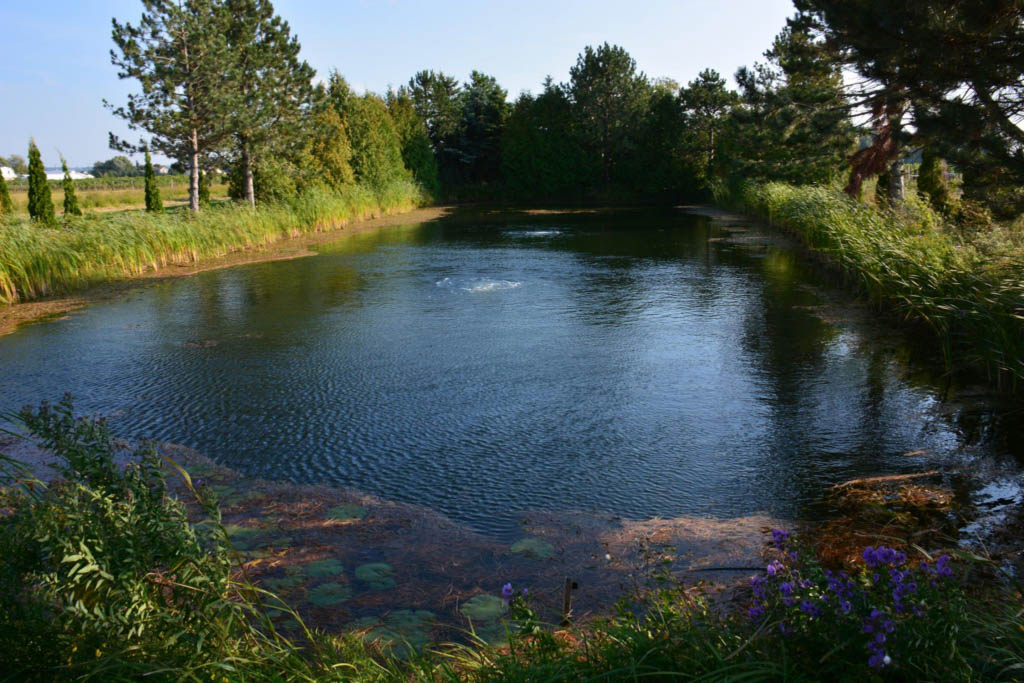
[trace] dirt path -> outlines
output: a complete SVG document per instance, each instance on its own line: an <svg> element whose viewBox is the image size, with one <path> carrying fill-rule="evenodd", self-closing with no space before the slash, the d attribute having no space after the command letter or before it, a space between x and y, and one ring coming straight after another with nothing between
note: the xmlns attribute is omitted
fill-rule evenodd
<svg viewBox="0 0 1024 683"><path fill-rule="evenodd" d="M424 222L444 216L450 211L450 207L427 207L404 213L351 223L339 229L285 239L260 247L234 252L221 257L206 259L187 265L172 265L125 280L105 283L70 294L53 296L11 305L0 305L0 336L13 332L19 325L37 320L59 316L95 303L119 299L140 288L206 271L250 263L298 258L316 253L310 248L316 245L335 241L346 236L393 226Z"/></svg>

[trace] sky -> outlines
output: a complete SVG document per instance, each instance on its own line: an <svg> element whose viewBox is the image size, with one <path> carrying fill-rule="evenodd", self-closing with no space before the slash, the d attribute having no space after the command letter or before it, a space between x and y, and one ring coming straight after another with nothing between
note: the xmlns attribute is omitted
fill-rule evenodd
<svg viewBox="0 0 1024 683"><path fill-rule="evenodd" d="M738 67L758 61L793 10L791 0L522 0L277 0L273 5L299 38L303 57L323 76L336 69L358 90L382 92L405 83L414 72L429 67L465 80L474 68L496 77L512 99L524 90L536 92L547 74L563 83L582 48L606 42L623 46L649 77L668 77L685 84L704 68L713 68L729 78ZM60 151L72 167L86 167L117 154L108 148L108 132L134 140L140 137L103 106L103 99L121 105L135 86L131 80L121 81L109 60L111 17L135 23L143 10L140 0L49 0L43 3L5 2L0 10L0 155L26 154L28 137L35 137L47 166L57 166Z"/></svg>

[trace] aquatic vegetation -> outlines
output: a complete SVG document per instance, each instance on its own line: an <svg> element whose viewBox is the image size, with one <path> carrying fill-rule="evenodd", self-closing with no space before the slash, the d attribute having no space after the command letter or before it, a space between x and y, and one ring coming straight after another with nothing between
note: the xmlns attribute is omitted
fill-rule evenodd
<svg viewBox="0 0 1024 683"><path fill-rule="evenodd" d="M359 520L364 519L367 513L367 507L353 504L342 504L329 509L326 514L327 518L340 521Z"/></svg>
<svg viewBox="0 0 1024 683"><path fill-rule="evenodd" d="M347 601L351 596L351 589L346 585L332 582L321 584L314 588L309 592L308 601L312 604L321 607L327 607L336 605Z"/></svg>
<svg viewBox="0 0 1024 683"><path fill-rule="evenodd" d="M305 571L310 577L317 578L325 578L339 575L344 572L344 568L341 562L333 558L323 559L306 565Z"/></svg>
<svg viewBox="0 0 1024 683"><path fill-rule="evenodd" d="M511 545L510 551L515 554L521 554L525 556L537 559L546 559L551 557L554 553L555 549L553 545L546 540L535 537L527 537L518 541Z"/></svg>
<svg viewBox="0 0 1024 683"><path fill-rule="evenodd" d="M304 584L306 580L303 576L296 574L281 577L263 578L262 581L263 585L269 590L275 592L285 592L296 589Z"/></svg>
<svg viewBox="0 0 1024 683"><path fill-rule="evenodd" d="M425 202L420 186L403 180L377 190L352 185L339 192L311 191L288 201L254 208L234 203L214 204L196 216L182 210L159 213L133 212L93 214L69 220L59 227L42 228L24 217L5 217L0 223L0 303L15 303L50 294L65 292L102 282L123 279L173 264L193 263L198 260L271 243L289 237L335 228L352 221L409 210Z"/></svg>
<svg viewBox="0 0 1024 683"><path fill-rule="evenodd" d="M506 614L509 609L507 601L500 597L488 594L480 594L469 599L460 606L459 611L468 619L482 622L498 620Z"/></svg>
<svg viewBox="0 0 1024 683"><path fill-rule="evenodd" d="M407 657L431 643L431 631L435 621L435 615L429 610L394 610L382 618L368 617L357 620L349 625L352 630L363 632L361 637L364 642L374 644L400 657Z"/></svg>
<svg viewBox="0 0 1024 683"><path fill-rule="evenodd" d="M378 590L385 590L395 586L397 581L392 577L393 571L393 567L389 564L377 562L360 565L355 571L355 576L358 580L369 584L371 588Z"/></svg>

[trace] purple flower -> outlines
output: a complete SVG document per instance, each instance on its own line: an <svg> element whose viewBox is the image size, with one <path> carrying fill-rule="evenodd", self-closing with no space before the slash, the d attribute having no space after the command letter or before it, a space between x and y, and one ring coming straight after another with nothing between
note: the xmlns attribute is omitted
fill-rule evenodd
<svg viewBox="0 0 1024 683"><path fill-rule="evenodd" d="M511 583L506 583L502 588L501 593L503 598L507 601L511 599L514 593L514 591Z"/></svg>
<svg viewBox="0 0 1024 683"><path fill-rule="evenodd" d="M775 560L767 566L766 570L769 576L773 577L785 570L785 567L779 561Z"/></svg>
<svg viewBox="0 0 1024 683"><path fill-rule="evenodd" d="M789 538L790 534L787 530L779 529L773 529L771 533L772 537L772 542L777 548L782 549Z"/></svg>
<svg viewBox="0 0 1024 683"><path fill-rule="evenodd" d="M794 590L794 584L789 581L781 583L779 587L779 591L784 595L791 595Z"/></svg>

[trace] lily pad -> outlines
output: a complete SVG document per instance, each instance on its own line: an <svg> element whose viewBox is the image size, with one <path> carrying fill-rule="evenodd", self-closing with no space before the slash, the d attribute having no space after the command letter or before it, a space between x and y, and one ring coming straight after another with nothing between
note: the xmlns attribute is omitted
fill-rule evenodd
<svg viewBox="0 0 1024 683"><path fill-rule="evenodd" d="M543 539L535 537L526 537L513 544L510 548L511 552L515 554L520 554L537 559L545 559L549 558L554 554L555 548L551 543Z"/></svg>
<svg viewBox="0 0 1024 683"><path fill-rule="evenodd" d="M347 585L335 583L326 583L318 586L309 592L309 602L315 605L323 607L327 607L339 604L348 600L351 596L351 591Z"/></svg>
<svg viewBox="0 0 1024 683"><path fill-rule="evenodd" d="M327 518L334 520L346 521L349 520L360 520L366 517L367 512L367 508L363 506L352 504L344 504L330 508L326 514Z"/></svg>
<svg viewBox="0 0 1024 683"><path fill-rule="evenodd" d="M359 566L355 571L355 575L357 579L368 584L373 588L379 590L384 590L396 586L396 581L392 578L393 568L391 565L384 563L370 563Z"/></svg>
<svg viewBox="0 0 1024 683"><path fill-rule="evenodd" d="M293 575L279 578L268 578L263 580L264 586L272 592L282 592L292 590L300 586L304 583L304 578L300 575Z"/></svg>
<svg viewBox="0 0 1024 683"><path fill-rule="evenodd" d="M383 618L367 617L354 622L349 626L354 630L366 630L362 637L363 642L374 643L393 650L394 654L401 657L407 656L429 644L432 640L430 631L436 615L425 610L395 610Z"/></svg>
<svg viewBox="0 0 1024 683"><path fill-rule="evenodd" d="M319 578L325 578L339 575L345 570L341 562L333 558L329 558L310 563L306 567L306 572L310 577Z"/></svg>
<svg viewBox="0 0 1024 683"><path fill-rule="evenodd" d="M461 605L460 612L469 619L475 622L493 622L499 620L508 610L508 604L501 598L493 595L481 594L471 598Z"/></svg>

